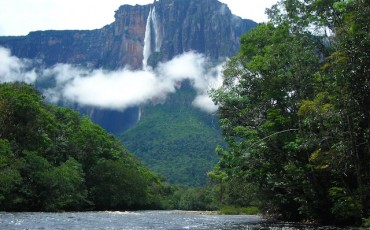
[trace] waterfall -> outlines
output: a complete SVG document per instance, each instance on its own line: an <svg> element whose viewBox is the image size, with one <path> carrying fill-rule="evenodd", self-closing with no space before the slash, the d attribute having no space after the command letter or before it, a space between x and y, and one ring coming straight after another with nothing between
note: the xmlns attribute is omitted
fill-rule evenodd
<svg viewBox="0 0 370 230"><path fill-rule="evenodd" d="M143 68L144 70L147 69L147 63L148 59L151 54L151 29L152 13L152 9L150 9L146 24L145 36L144 39L143 56Z"/></svg>
<svg viewBox="0 0 370 230"><path fill-rule="evenodd" d="M141 120L142 113L141 108L139 108L138 117L137 123L138 122Z"/></svg>
<svg viewBox="0 0 370 230"><path fill-rule="evenodd" d="M154 28L155 42L155 52L159 52L161 47L161 38L160 29L158 21L155 7L154 6L152 13L152 20Z"/></svg>
<svg viewBox="0 0 370 230"><path fill-rule="evenodd" d="M155 52L159 52L162 44L160 29L160 27L157 16L155 7L152 8L154 9L150 9L148 17L147 16L145 35L144 39L143 56L143 68L144 70L148 68L147 63L148 59L154 49ZM152 26L153 26L154 44L153 49L152 48Z"/></svg>

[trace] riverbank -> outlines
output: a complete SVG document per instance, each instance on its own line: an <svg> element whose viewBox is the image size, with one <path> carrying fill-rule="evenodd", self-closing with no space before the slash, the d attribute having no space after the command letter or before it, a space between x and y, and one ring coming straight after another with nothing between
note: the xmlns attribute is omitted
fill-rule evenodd
<svg viewBox="0 0 370 230"><path fill-rule="evenodd" d="M176 214L185 214L202 215L221 215L221 212L219 211L194 211L178 210L174 210L173 213Z"/></svg>

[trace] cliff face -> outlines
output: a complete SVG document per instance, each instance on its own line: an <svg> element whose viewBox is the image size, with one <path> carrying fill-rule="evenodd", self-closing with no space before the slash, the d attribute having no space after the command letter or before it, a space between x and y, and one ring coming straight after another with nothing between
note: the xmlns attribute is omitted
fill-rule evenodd
<svg viewBox="0 0 370 230"><path fill-rule="evenodd" d="M163 0L154 4L158 11L160 22L164 29L164 40L161 52L165 61L180 53L193 50L203 53L212 58L217 59L221 57L228 57L235 54L239 49L239 37L257 24L249 20L244 20L232 14L226 5L214 0L193 1L179 0L175 1L169 0Z"/></svg>
<svg viewBox="0 0 370 230"><path fill-rule="evenodd" d="M227 6L215 0L161 0L149 5L142 6L138 5L134 6L125 5L120 7L115 14L115 21L111 24L97 30L87 31L42 31L32 32L28 35L23 37L0 37L0 45L11 49L13 55L30 59L37 58L42 60L48 65L59 63L81 64L114 69L129 65L133 68L141 68L143 59L143 48L145 44L146 29L149 24L151 28L151 41L152 45L148 59L149 63L153 65L159 61L166 61L177 55L190 50L203 53L215 60L221 57L228 57L234 55L239 50L239 37L251 28L257 25L253 21L245 20L231 14ZM154 45L160 43L160 48ZM148 22L149 15L152 19Z"/></svg>

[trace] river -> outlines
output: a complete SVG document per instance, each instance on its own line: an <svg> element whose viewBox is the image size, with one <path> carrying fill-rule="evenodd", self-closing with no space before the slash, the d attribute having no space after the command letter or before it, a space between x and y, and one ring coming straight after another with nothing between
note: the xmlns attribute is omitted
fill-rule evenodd
<svg viewBox="0 0 370 230"><path fill-rule="evenodd" d="M271 229L275 230L282 229L286 230L305 229L320 229L331 230L336 228L304 225L284 224L278 224L268 223L259 216L231 215L206 215L201 213L174 211L139 211L137 212L76 212L54 213L37 213L33 212L15 213L0 212L0 229L9 230L29 229L30 230L36 229L41 230L68 229L85 230L104 229L108 230L123 229L194 229L220 229L224 230L243 229L257 230L262 229Z"/></svg>

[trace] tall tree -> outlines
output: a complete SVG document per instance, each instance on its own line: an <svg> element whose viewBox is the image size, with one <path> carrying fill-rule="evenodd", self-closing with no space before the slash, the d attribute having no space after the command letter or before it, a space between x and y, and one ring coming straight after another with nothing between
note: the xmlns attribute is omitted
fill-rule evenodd
<svg viewBox="0 0 370 230"><path fill-rule="evenodd" d="M220 123L228 148L217 148L221 158L212 175L226 185L228 195L237 194L234 190L243 186L233 186L233 183L244 183L247 192L256 192L262 210L283 219L297 220L304 219L315 219L323 222L346 223L359 223L363 217L367 217L369 208L369 122L369 46L369 3L365 1L305 0L285 0L268 10L270 23L261 25L242 37L240 53L228 62L224 70L224 83L222 88L212 92L213 100L220 105Z"/></svg>
<svg viewBox="0 0 370 230"><path fill-rule="evenodd" d="M320 74L327 87L323 88L313 101L306 101L302 103L301 114L307 122L306 131L313 137L318 140L317 149L313 158L313 163L319 168L326 173L330 172L330 179L329 196L333 202L332 213L337 218L347 218L358 219L369 216L370 200L370 177L369 119L370 110L369 101L369 79L370 63L369 59L370 49L369 28L370 24L369 17L370 6L368 1L338 1L332 5L336 9L338 17L334 26L333 43L330 48L331 52ZM318 129L314 130L313 127L321 127Z"/></svg>

